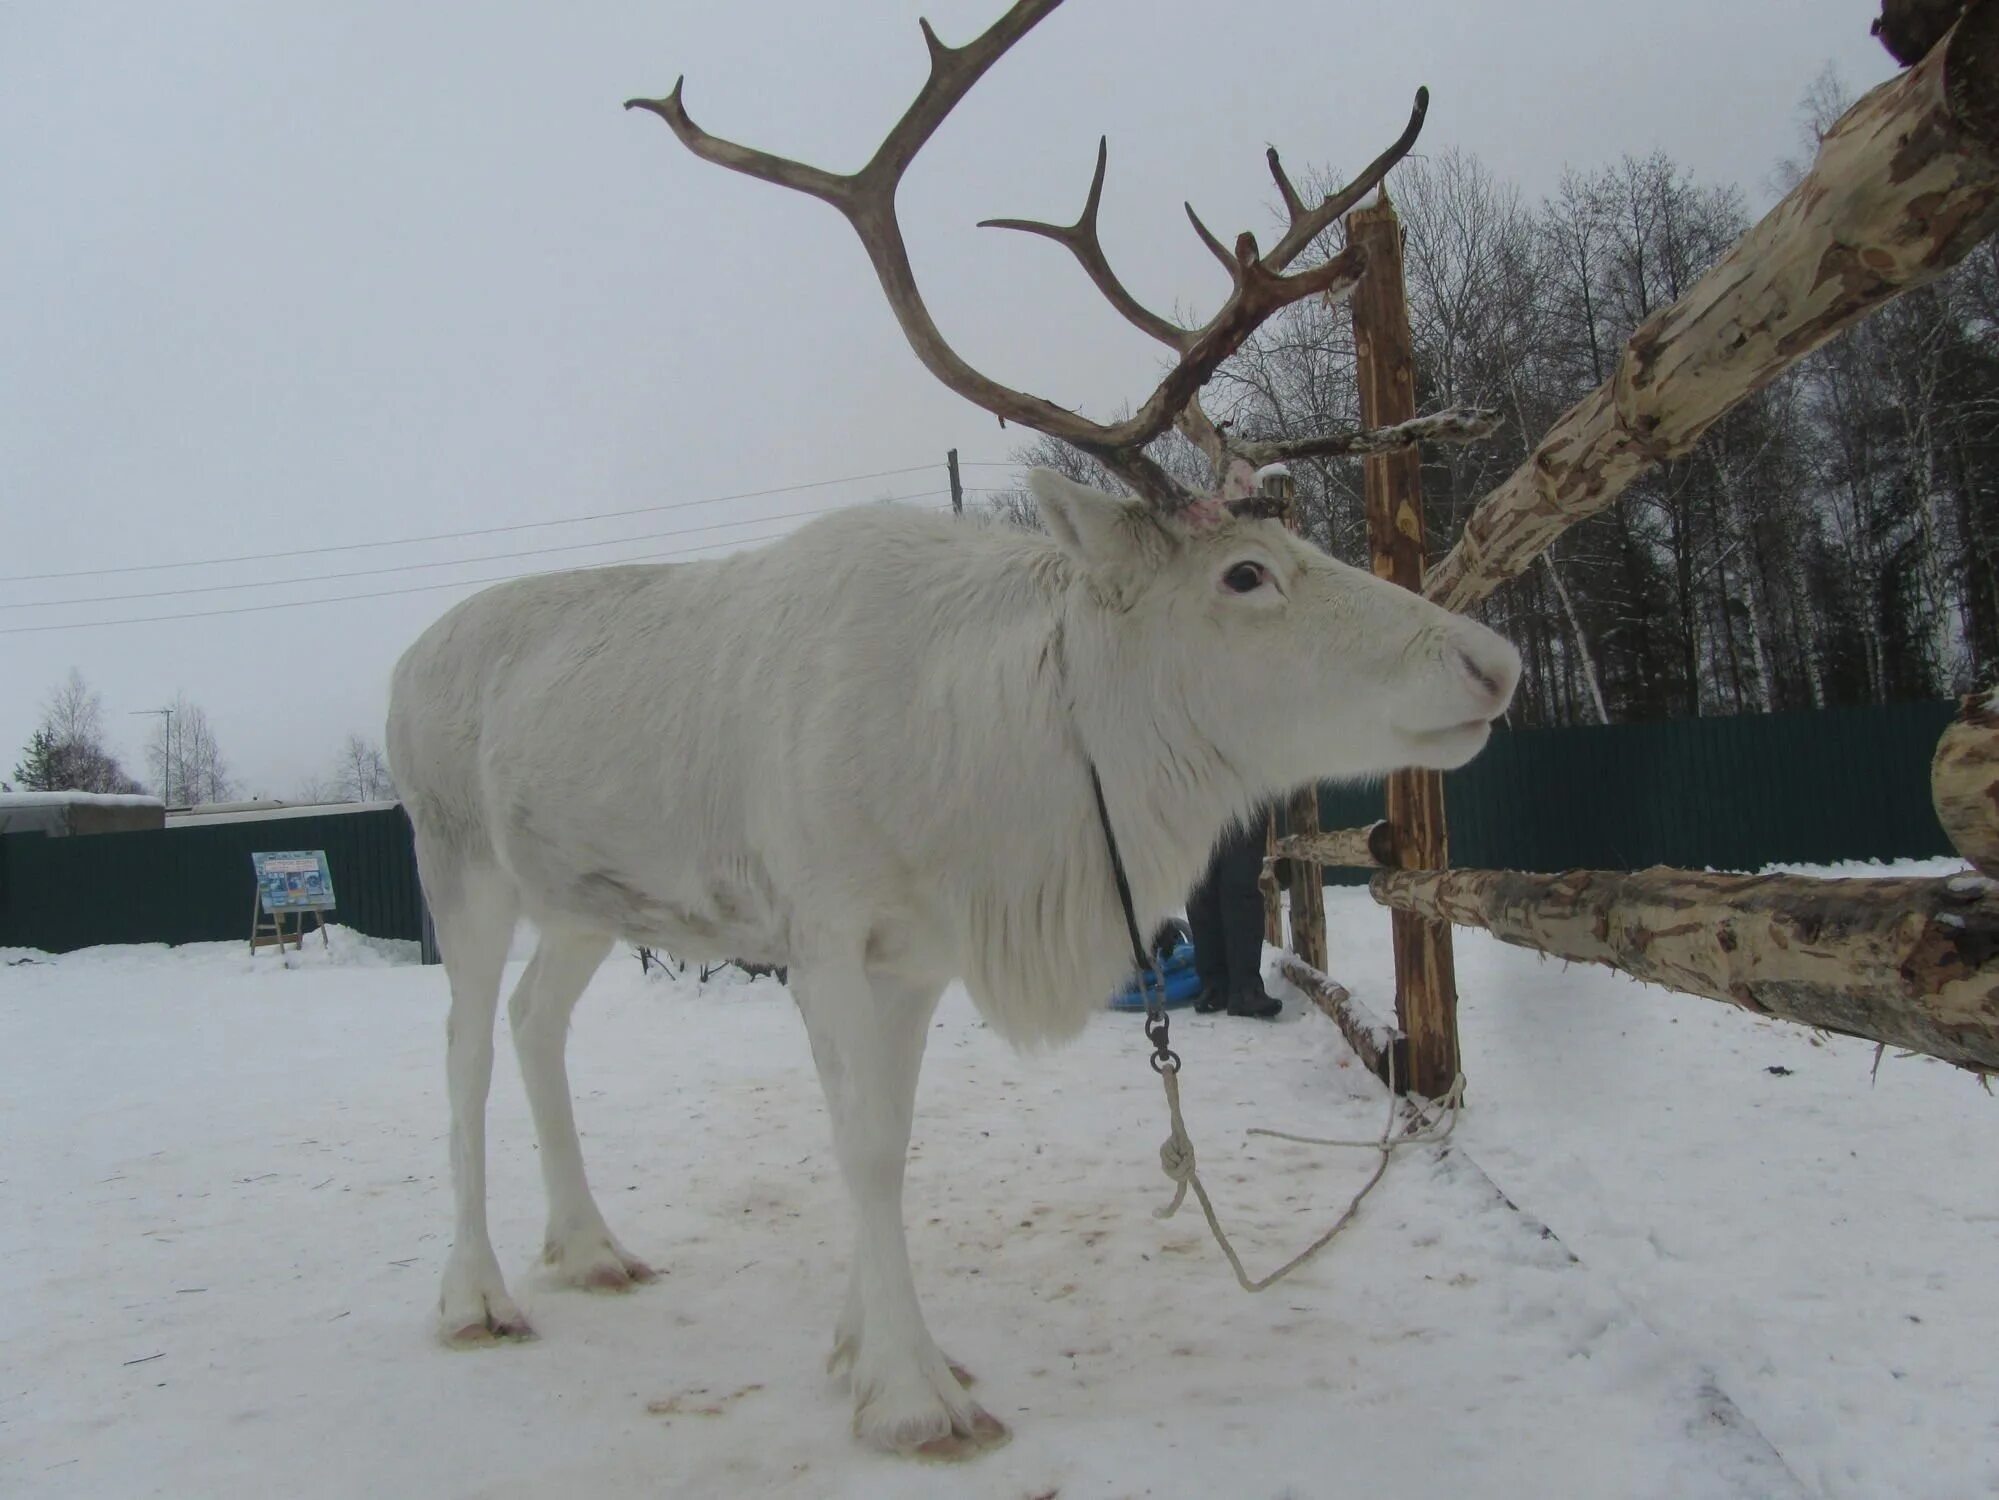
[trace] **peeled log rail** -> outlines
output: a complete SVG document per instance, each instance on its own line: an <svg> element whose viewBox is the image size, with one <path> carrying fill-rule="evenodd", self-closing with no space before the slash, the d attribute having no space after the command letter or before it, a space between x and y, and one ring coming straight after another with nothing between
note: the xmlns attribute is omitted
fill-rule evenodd
<svg viewBox="0 0 1999 1500"><path fill-rule="evenodd" d="M1556 875L1464 870L1383 872L1369 883L1375 900L1399 910L1486 929L1505 941L1573 961L1599 963L1673 989L1723 1000L1750 1011L1927 1054L1978 1072L1999 1071L1999 885L1973 873L1946 878L1825 880L1799 876L1737 876L1658 868L1637 872L1574 871Z"/></svg>
<svg viewBox="0 0 1999 1500"><path fill-rule="evenodd" d="M1974 0L1956 26L1919 64L1864 96L1824 135L1812 172L1679 301L1656 314L1634 333L1609 380L1559 419L1519 469L1478 503L1457 544L1426 576L1424 593L1449 608L1462 609L1525 570L1567 527L1605 509L1640 473L1687 452L1710 424L1808 353L1882 304L1949 271L1999 223L1999 0Z"/></svg>
<svg viewBox="0 0 1999 1500"><path fill-rule="evenodd" d="M1407 1093L1409 1076L1405 1038L1396 1028L1377 1017L1335 981L1294 954L1285 953L1280 961L1280 972L1337 1025L1358 1057L1384 1083L1400 1093ZM1394 1059L1391 1079L1390 1054Z"/></svg>
<svg viewBox="0 0 1999 1500"><path fill-rule="evenodd" d="M1940 739L1932 764L1932 795L1936 816L1957 852L1987 875L1999 880L1999 688L1965 697L1959 715Z"/></svg>
<svg viewBox="0 0 1999 1500"><path fill-rule="evenodd" d="M1276 840L1273 850L1275 858L1298 860L1334 867L1393 867L1396 863L1393 829L1385 820L1367 826L1308 834L1288 835Z"/></svg>

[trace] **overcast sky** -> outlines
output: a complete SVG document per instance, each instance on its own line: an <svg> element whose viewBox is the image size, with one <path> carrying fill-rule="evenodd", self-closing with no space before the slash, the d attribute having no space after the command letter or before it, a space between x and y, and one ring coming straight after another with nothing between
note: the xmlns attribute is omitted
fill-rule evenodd
<svg viewBox="0 0 1999 1500"><path fill-rule="evenodd" d="M204 706L246 791L286 796L355 729L377 738L397 653L470 585L214 617L20 633L16 627L235 609L667 552L777 532L796 511L897 494L943 503L945 449L960 449L970 486L1003 483L1011 433L934 384L903 345L849 229L825 205L695 162L657 119L618 107L686 75L689 111L708 129L842 171L859 164L922 81L918 14L962 42L1001 13L1003 0L500 2L14 0L0 19L0 575L197 564L0 584L0 777L8 775L48 690L74 664L103 693L114 746L140 772L148 709L183 691ZM1398 132L1417 84L1433 90L1423 149L1466 146L1532 198L1549 191L1563 169L1663 149L1706 180L1739 183L1760 211L1774 160L1797 149L1798 96L1828 62L1858 91L1894 66L1867 34L1876 0L1404 0L1070 0L989 73L912 168L899 202L929 306L961 354L995 377L1101 416L1147 393L1157 354L1098 301L1066 254L1043 242L973 228L981 216L1073 217L1100 132L1112 142L1103 231L1114 262L1144 301L1210 313L1227 287L1178 207L1190 197L1221 236L1269 224L1268 143L1296 168L1363 162ZM216 565L210 559L538 523L667 504L674 510L434 542ZM717 505L686 502L922 465L921 471ZM643 536L619 546L515 557L527 550Z"/></svg>

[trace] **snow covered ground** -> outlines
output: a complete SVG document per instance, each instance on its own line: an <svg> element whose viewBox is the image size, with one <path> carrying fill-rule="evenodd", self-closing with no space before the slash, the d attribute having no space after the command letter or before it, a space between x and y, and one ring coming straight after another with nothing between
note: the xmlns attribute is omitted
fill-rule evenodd
<svg viewBox="0 0 1999 1500"><path fill-rule="evenodd" d="M1076 1046L1037 1061L1011 1054L952 996L932 1033L908 1192L912 1245L933 1327L1015 1439L967 1467L926 1468L862 1452L847 1434L847 1402L820 1371L844 1281L845 1211L801 1027L778 985L645 979L630 959L607 966L579 1013L571 1061L594 1182L620 1236L668 1274L628 1298L538 1286L541 1196L523 1098L504 1055L493 1093L494 1238L542 1338L531 1345L452 1354L431 1341L429 1318L450 1229L441 1084L443 973L340 930L291 969L228 945L0 957L0 1494L27 1496L1086 1496L1951 1497L1999 1494L1999 1287L1989 1273L1999 1213L1998 1103L1946 1066L1890 1057L1870 1084L1872 1051L1460 934L1459 967L1472 1106L1449 1149L1407 1152L1326 1258L1257 1299L1239 1293L1193 1210L1161 1224L1163 1106L1133 1017L1106 1014ZM1373 1158L1242 1137L1249 1124L1355 1137L1378 1131L1384 1099L1328 1024L1294 1006L1280 1025L1177 1015L1188 1118L1208 1180L1256 1271L1310 1240L1365 1177ZM1386 916L1359 890L1327 893L1335 972L1377 1012L1391 1009Z"/></svg>

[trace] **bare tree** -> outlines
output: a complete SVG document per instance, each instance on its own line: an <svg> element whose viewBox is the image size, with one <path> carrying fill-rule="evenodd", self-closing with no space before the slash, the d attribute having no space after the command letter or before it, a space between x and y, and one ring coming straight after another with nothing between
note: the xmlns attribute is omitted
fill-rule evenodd
<svg viewBox="0 0 1999 1500"><path fill-rule="evenodd" d="M60 739L75 742L101 742L104 736L102 696L88 686L79 669L72 667L64 681L53 690L45 703L42 724Z"/></svg>
<svg viewBox="0 0 1999 1500"><path fill-rule="evenodd" d="M331 780L336 799L347 802L368 802L393 800L396 794L382 749L379 744L351 732L342 745Z"/></svg>
<svg viewBox="0 0 1999 1500"><path fill-rule="evenodd" d="M236 795L237 787L204 710L179 692L173 703L171 716L163 716L161 737L148 748L148 762L156 781L164 788L170 787L179 802L188 805L225 801Z"/></svg>

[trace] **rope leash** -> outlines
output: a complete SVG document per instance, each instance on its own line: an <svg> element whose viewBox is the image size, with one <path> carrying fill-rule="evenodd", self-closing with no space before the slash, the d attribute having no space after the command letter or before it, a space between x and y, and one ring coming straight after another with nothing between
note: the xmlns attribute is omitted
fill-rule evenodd
<svg viewBox="0 0 1999 1500"><path fill-rule="evenodd" d="M1168 1066L1155 1054L1152 1064L1163 1080L1170 1118L1169 1136L1159 1149L1162 1169L1176 1186L1171 1201L1153 1215L1164 1221L1178 1212L1191 1186L1212 1234L1245 1293L1260 1293L1317 1257L1353 1222L1364 1200L1381 1181L1395 1152L1409 1146L1441 1143L1449 1139L1459 1118L1465 1081L1461 1072L1441 1099L1433 1102L1440 1114L1433 1120L1420 1105L1411 1104L1415 1117L1408 1134L1394 1135L1398 1104L1393 1049L1388 1054L1389 1111L1381 1136L1375 1140L1350 1140L1314 1137L1261 1128L1247 1132L1302 1144L1377 1150L1380 1158L1374 1170L1332 1226L1298 1254L1262 1278L1251 1279L1223 1226L1198 1172L1194 1147L1186 1130L1180 1101L1177 1056Z"/></svg>
<svg viewBox="0 0 1999 1500"><path fill-rule="evenodd" d="M1179 1092L1180 1057L1169 1046L1170 1024L1164 1006L1164 981L1139 932L1128 879L1097 767L1086 757L1098 817L1146 1012L1144 1031L1153 1048L1149 1064L1162 1079L1169 1111L1169 1135L1159 1150L1162 1170L1176 1184L1172 1200L1153 1215L1164 1221L1179 1211L1191 1186L1213 1236L1229 1262L1239 1285L1248 1293L1261 1292L1315 1258L1354 1220L1363 1201L1381 1180L1395 1151L1405 1147L1447 1141L1456 1126L1466 1083L1461 1072L1435 1106L1443 1112L1433 1120L1416 1104L1409 1134L1394 1136L1398 1101L1393 1048L1388 1051L1388 1115L1379 1140L1363 1141L1313 1137L1259 1128L1248 1132L1303 1144L1337 1148L1376 1149L1381 1155L1374 1171L1333 1225L1308 1247L1264 1278L1251 1280L1222 1224L1197 1170L1195 1150L1185 1126Z"/></svg>

